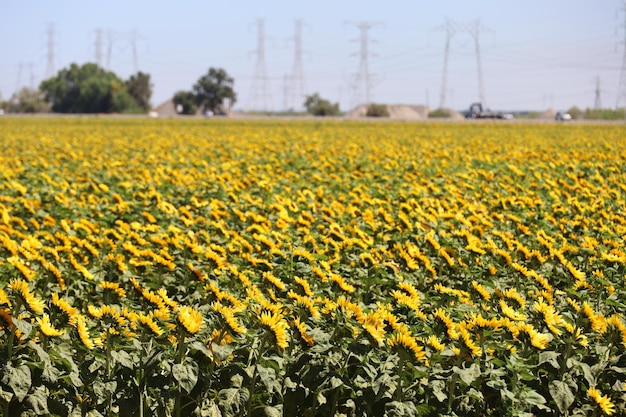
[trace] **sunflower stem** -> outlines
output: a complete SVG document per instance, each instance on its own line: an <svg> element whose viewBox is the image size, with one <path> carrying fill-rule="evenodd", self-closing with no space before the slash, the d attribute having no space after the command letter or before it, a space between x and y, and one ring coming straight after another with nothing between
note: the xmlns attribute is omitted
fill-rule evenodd
<svg viewBox="0 0 626 417"><path fill-rule="evenodd" d="M178 353L177 356L177 363L180 364L182 363L185 355L185 331L181 323L179 327ZM182 409L181 408L181 403L182 393L180 383L179 386L179 392L176 398L175 411L175 416L180 417Z"/></svg>
<svg viewBox="0 0 626 417"><path fill-rule="evenodd" d="M258 375L258 364L260 361L264 352L265 347L266 343L267 335L265 335L261 340L257 358L254 364L253 373L249 389L249 397L247 402L246 411L246 416L250 416L252 411L252 405L253 397L255 393L256 380Z"/></svg>
<svg viewBox="0 0 626 417"><path fill-rule="evenodd" d="M399 357L398 370L398 374L399 378L397 388L396 386L395 399L398 401L402 402L403 400L403 377L405 362L404 354L400 354Z"/></svg>

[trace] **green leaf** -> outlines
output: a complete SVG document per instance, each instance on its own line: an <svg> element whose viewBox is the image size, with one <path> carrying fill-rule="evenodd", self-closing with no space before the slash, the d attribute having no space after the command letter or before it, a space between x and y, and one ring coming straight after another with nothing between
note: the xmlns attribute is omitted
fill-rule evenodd
<svg viewBox="0 0 626 417"><path fill-rule="evenodd" d="M13 393L8 391L4 391L0 385L0 400L5 402L9 403L13 397L14 394Z"/></svg>
<svg viewBox="0 0 626 417"><path fill-rule="evenodd" d="M24 337L28 338L31 333L33 328L32 324L24 320L13 318L12 321L18 330L23 333Z"/></svg>
<svg viewBox="0 0 626 417"><path fill-rule="evenodd" d="M212 400L204 399L201 405L200 409L195 412L194 415L200 417L221 417L222 415L217 404Z"/></svg>
<svg viewBox="0 0 626 417"><path fill-rule="evenodd" d="M243 388L239 389L235 388L222 389L218 394L218 402L220 406L224 411L224 417L231 417L238 416L244 408L249 398L249 393L247 389Z"/></svg>
<svg viewBox="0 0 626 417"><path fill-rule="evenodd" d="M28 344L29 348L32 349L37 352L38 355L41 360L44 364L50 363L50 357L47 352L45 352L41 346L36 343L29 341Z"/></svg>
<svg viewBox="0 0 626 417"><path fill-rule="evenodd" d="M560 353L551 351L544 351L546 352L541 352L539 355L539 361L538 365L540 365L547 362L548 363L554 367L555 369L559 369L560 367L559 363L558 363L557 359L560 355Z"/></svg>
<svg viewBox="0 0 626 417"><path fill-rule="evenodd" d="M172 368L172 373L177 382L179 383L182 389L189 393L195 386L197 382L198 378L198 368L195 362L188 363L174 364Z"/></svg>
<svg viewBox="0 0 626 417"><path fill-rule="evenodd" d="M44 368L42 375L43 379L47 382L53 382L57 380L61 374L61 371L60 371L50 363L48 362L49 363L45 363Z"/></svg>
<svg viewBox="0 0 626 417"><path fill-rule="evenodd" d="M405 402L393 401L385 404L385 417L418 417L418 412L416 407L413 402Z"/></svg>
<svg viewBox="0 0 626 417"><path fill-rule="evenodd" d="M447 393L444 391L446 390L446 386L445 381L441 380L435 380L430 383L430 384L432 391L435 396L440 402L444 402L448 397Z"/></svg>
<svg viewBox="0 0 626 417"><path fill-rule="evenodd" d="M279 405L275 406L268 406L264 408L264 410L265 416L270 417L282 417L283 415L283 407L282 405Z"/></svg>
<svg viewBox="0 0 626 417"><path fill-rule="evenodd" d="M265 386L268 394L272 394L275 392L281 392L281 386L280 382L276 379L276 372L273 368L265 367L261 365L257 365L257 371L259 376L261 380Z"/></svg>
<svg viewBox="0 0 626 417"><path fill-rule="evenodd" d="M7 373L6 376L7 381L6 382L13 391L17 398L19 402L22 402L28 393L32 383L31 376L31 371L26 365L22 365L16 368L11 367L9 364L6 368Z"/></svg>
<svg viewBox="0 0 626 417"><path fill-rule="evenodd" d="M339 378L335 376L332 376L330 379L330 389L334 389L339 387L343 385L343 381Z"/></svg>
<svg viewBox="0 0 626 417"><path fill-rule="evenodd" d="M462 381L468 386L472 384L481 374L480 367L476 364L473 363L469 368L460 368L455 366L452 368L454 373L458 374Z"/></svg>
<svg viewBox="0 0 626 417"><path fill-rule="evenodd" d="M125 350L121 350L119 351L111 351L110 353L114 363L117 363L129 369L134 369L134 362L128 352L124 351Z"/></svg>
<svg viewBox="0 0 626 417"><path fill-rule="evenodd" d="M542 408L546 408L543 406L546 402L546 399L540 394L533 390L529 390L520 392L520 400L524 403Z"/></svg>
<svg viewBox="0 0 626 417"><path fill-rule="evenodd" d="M26 404L38 415L45 415L49 414L47 400L48 395L47 390L44 386L38 386L26 399Z"/></svg>
<svg viewBox="0 0 626 417"><path fill-rule="evenodd" d="M116 390L117 384L115 381L110 381L105 383L99 380L95 380L92 385L94 394L96 394L97 402L102 403L107 400L108 396L113 394Z"/></svg>
<svg viewBox="0 0 626 417"><path fill-rule="evenodd" d="M561 413L565 413L573 403L575 401L575 397L566 383L562 381L558 381L554 380L549 385L549 391L558 408Z"/></svg>

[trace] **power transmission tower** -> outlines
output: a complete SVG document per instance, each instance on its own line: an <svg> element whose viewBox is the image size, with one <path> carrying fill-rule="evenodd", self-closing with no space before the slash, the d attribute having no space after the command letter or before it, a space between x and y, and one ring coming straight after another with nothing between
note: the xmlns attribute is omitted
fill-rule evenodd
<svg viewBox="0 0 626 417"><path fill-rule="evenodd" d="M34 66L32 62L29 62L28 64L30 75L30 87L31 91L34 91L35 89L35 81L34 72L33 70Z"/></svg>
<svg viewBox="0 0 626 417"><path fill-rule="evenodd" d="M46 74L46 78L53 77L55 70L55 43L54 39L55 35L55 29L54 24L48 24L47 35L47 59Z"/></svg>
<svg viewBox="0 0 626 417"><path fill-rule="evenodd" d="M600 82L600 78L598 75L596 78L595 98L594 105L594 109L601 109L601 95Z"/></svg>
<svg viewBox="0 0 626 417"><path fill-rule="evenodd" d="M257 26L257 46L256 50L252 51L257 57L254 76L252 82L250 98L250 107L252 110L263 111L269 111L272 106L272 102L268 76L267 75L265 60L265 24L264 19L259 19L253 24Z"/></svg>
<svg viewBox="0 0 626 417"><path fill-rule="evenodd" d="M135 30L134 29L130 36L130 41L132 49L134 70L136 72L138 72L138 62L137 41L137 34Z"/></svg>
<svg viewBox="0 0 626 417"><path fill-rule="evenodd" d="M96 62L99 67L102 67L102 57L103 37L103 33L102 29L97 29L96 31L95 46L95 58Z"/></svg>
<svg viewBox="0 0 626 417"><path fill-rule="evenodd" d="M353 105L366 104L371 104L372 90L374 86L374 78L369 69L369 56L370 58L369 46L370 42L374 42L377 40L369 38L369 30L382 23L376 22L362 22L350 22L360 30L360 39L353 39L360 42L359 63L359 69L355 76L353 86Z"/></svg>
<svg viewBox="0 0 626 417"><path fill-rule="evenodd" d="M21 78L24 65L24 63L23 62L19 62L18 67L17 79L16 82L15 93L18 93L21 87Z"/></svg>
<svg viewBox="0 0 626 417"><path fill-rule="evenodd" d="M619 11L623 12L624 16L624 22L623 26L624 30L623 52L623 58L620 76L619 87L618 85L616 104L616 109L618 108L621 101L624 100L624 105L626 109L626 0L623 4Z"/></svg>
<svg viewBox="0 0 626 417"><path fill-rule="evenodd" d="M446 17L446 23L444 28L446 32L446 40L444 52L444 60L442 80L442 86L440 98L440 108L444 108L446 104L447 83L448 65L449 55L451 42L455 34L460 33L467 33L473 38L475 46L475 51L477 63L478 85L479 99L483 106L486 107L486 102L484 88L480 42L480 31L492 31L481 24L479 19L466 23L455 22Z"/></svg>
<svg viewBox="0 0 626 417"><path fill-rule="evenodd" d="M111 68L111 61L112 51L114 40L113 34L110 28L107 32L108 43L107 46L107 68L110 72Z"/></svg>
<svg viewBox="0 0 626 417"><path fill-rule="evenodd" d="M290 78L290 101L288 110L293 111L303 108L306 90L305 76L302 61L302 56L303 52L302 45L302 29L303 23L301 19L296 19L295 23L294 44L294 60L293 71Z"/></svg>

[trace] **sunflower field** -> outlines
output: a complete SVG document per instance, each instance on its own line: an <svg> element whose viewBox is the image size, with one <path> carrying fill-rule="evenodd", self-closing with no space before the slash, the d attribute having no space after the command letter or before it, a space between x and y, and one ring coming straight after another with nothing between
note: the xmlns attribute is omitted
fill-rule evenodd
<svg viewBox="0 0 626 417"><path fill-rule="evenodd" d="M168 120L87 118L3 118L0 127L0 416L311 416L593 416L626 414L626 127L622 125L487 123L422 123L335 121Z"/></svg>

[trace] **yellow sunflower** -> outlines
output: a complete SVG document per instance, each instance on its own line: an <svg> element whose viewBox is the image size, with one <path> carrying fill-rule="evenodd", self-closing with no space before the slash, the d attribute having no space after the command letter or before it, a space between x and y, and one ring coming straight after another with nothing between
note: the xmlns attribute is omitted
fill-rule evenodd
<svg viewBox="0 0 626 417"><path fill-rule="evenodd" d="M188 306L181 306L178 311L178 321L184 328L188 333L193 334L198 333L203 323L203 318L200 312Z"/></svg>

